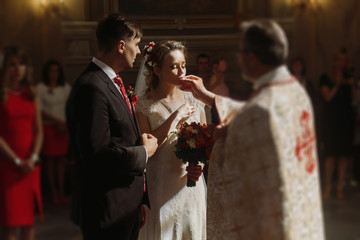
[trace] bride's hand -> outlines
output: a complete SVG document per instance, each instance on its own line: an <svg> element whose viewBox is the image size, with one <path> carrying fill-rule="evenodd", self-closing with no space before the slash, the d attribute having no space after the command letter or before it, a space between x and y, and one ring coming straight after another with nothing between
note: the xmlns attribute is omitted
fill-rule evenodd
<svg viewBox="0 0 360 240"><path fill-rule="evenodd" d="M194 113L195 109L194 107L188 104L184 104L178 108L177 111L177 117L178 121L177 128L181 125Z"/></svg>
<svg viewBox="0 0 360 240"><path fill-rule="evenodd" d="M193 164L189 164L186 168L187 173L188 177L189 180L198 181L200 176L201 176L202 172L203 165L198 164L198 165Z"/></svg>

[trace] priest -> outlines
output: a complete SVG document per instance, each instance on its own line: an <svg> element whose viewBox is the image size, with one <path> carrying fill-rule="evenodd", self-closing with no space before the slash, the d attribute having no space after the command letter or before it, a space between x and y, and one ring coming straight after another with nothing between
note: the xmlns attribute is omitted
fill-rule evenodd
<svg viewBox="0 0 360 240"><path fill-rule="evenodd" d="M201 77L187 76L183 83L183 88L193 92L194 96L213 108L212 112L217 114L221 123L215 133L216 141L209 164L208 187L207 233L208 239L304 240L324 240L324 232L319 179L319 169L316 146L313 109L309 98L304 89L289 72L285 65L288 53L288 44L285 33L276 22L266 19L246 21L241 26L241 32L239 52L240 56L240 65L244 76L254 83L254 92L248 101L243 103L215 95L204 88Z"/></svg>

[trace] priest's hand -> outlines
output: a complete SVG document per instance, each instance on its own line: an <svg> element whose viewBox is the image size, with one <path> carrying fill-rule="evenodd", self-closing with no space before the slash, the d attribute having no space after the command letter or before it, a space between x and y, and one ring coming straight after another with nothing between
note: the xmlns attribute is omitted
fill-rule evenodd
<svg viewBox="0 0 360 240"><path fill-rule="evenodd" d="M194 97L201 101L210 107L211 107L215 99L215 94L211 92L206 89L201 78L193 75L188 75L182 80L181 81L182 86L182 90L192 92Z"/></svg>

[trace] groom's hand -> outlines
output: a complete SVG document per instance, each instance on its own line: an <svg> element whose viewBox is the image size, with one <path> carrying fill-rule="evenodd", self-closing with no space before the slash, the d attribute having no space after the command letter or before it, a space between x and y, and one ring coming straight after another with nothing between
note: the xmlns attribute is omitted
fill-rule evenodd
<svg viewBox="0 0 360 240"><path fill-rule="evenodd" d="M216 95L206 89L201 78L193 75L187 75L182 81L182 90L186 91L190 91L193 93L194 97L205 103L207 105L211 107L214 101Z"/></svg>
<svg viewBox="0 0 360 240"><path fill-rule="evenodd" d="M144 133L142 135L142 139L143 145L147 151L148 157L149 158L154 154L158 146L158 142L157 138L150 134Z"/></svg>

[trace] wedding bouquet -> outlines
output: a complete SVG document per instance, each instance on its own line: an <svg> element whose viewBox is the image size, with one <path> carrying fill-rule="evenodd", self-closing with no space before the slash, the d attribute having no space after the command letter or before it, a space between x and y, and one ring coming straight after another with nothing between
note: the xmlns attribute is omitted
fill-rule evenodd
<svg viewBox="0 0 360 240"><path fill-rule="evenodd" d="M179 130L175 134L179 137L175 146L176 148L175 153L178 158L182 160L184 164L187 163L190 165L198 165L199 162L206 164L210 156L211 150L213 146L214 142L213 137L213 126L209 125L193 122L189 124L187 123L182 124ZM187 184L188 188L196 185L195 181L188 179Z"/></svg>

